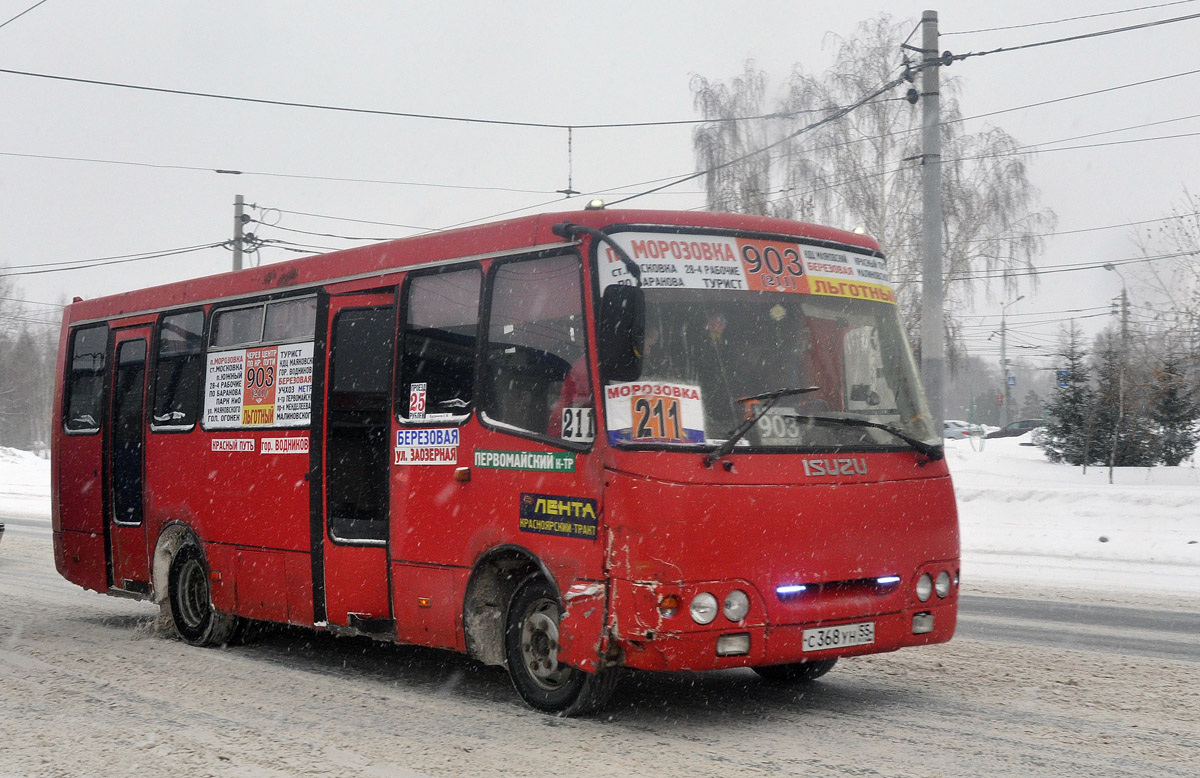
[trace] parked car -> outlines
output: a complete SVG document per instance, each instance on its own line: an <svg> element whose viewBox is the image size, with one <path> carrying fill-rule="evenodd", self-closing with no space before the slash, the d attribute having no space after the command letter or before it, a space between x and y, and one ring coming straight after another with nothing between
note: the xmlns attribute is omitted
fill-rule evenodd
<svg viewBox="0 0 1200 778"><path fill-rule="evenodd" d="M1012 422L1004 426L999 429L986 435L987 439L1013 437L1020 436L1039 428L1045 425L1045 419L1025 419Z"/></svg>
<svg viewBox="0 0 1200 778"><path fill-rule="evenodd" d="M973 435L980 436L984 434L983 428L977 424L973 424L962 420L948 419L944 421L943 430L943 437L949 439L965 439Z"/></svg>

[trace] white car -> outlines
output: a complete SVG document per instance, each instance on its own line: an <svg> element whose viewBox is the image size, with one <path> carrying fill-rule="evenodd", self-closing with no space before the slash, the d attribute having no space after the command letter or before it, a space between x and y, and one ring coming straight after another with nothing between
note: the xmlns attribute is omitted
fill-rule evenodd
<svg viewBox="0 0 1200 778"><path fill-rule="evenodd" d="M984 435L984 430L980 425L961 420L948 419L944 421L943 430L943 437L947 439L966 439L973 435L980 436Z"/></svg>

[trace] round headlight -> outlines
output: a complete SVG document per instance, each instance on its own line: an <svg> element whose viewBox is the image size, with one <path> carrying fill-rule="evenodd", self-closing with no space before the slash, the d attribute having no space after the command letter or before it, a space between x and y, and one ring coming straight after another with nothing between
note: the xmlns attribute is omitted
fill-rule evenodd
<svg viewBox="0 0 1200 778"><path fill-rule="evenodd" d="M942 571L937 575L935 582L935 590L939 598L945 598L950 592L951 579L948 571Z"/></svg>
<svg viewBox="0 0 1200 778"><path fill-rule="evenodd" d="M747 594L740 590L733 590L724 599L723 611L726 618L733 622L738 622L745 618L748 612L750 603Z"/></svg>
<svg viewBox="0 0 1200 778"><path fill-rule="evenodd" d="M701 625L706 625L712 622L715 618L718 612L718 603L715 597L711 593L704 592L695 596L690 605L689 610L691 616L694 622Z"/></svg>
<svg viewBox="0 0 1200 778"><path fill-rule="evenodd" d="M924 602L928 600L932 594L933 584L931 576L927 573L920 576L915 585L915 593L918 600Z"/></svg>

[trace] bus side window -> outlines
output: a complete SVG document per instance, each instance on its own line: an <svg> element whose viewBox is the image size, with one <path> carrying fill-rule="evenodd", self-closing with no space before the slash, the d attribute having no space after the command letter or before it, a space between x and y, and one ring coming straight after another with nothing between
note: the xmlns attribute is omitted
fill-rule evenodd
<svg viewBox="0 0 1200 778"><path fill-rule="evenodd" d="M475 362L481 275L479 267L462 269L410 277L405 292L406 320L398 369L397 414L402 420L413 422L444 420L450 417L464 417L469 414L473 403Z"/></svg>
<svg viewBox="0 0 1200 778"><path fill-rule="evenodd" d="M99 431L102 410L103 383L108 337L108 329L105 324L76 330L72 335L71 354L65 404L64 427L68 433L94 433Z"/></svg>
<svg viewBox="0 0 1200 778"><path fill-rule="evenodd" d="M270 302L266 307L262 341L266 343L306 341L313 339L315 332L316 312L317 308L315 296Z"/></svg>
<svg viewBox="0 0 1200 778"><path fill-rule="evenodd" d="M580 259L573 254L539 259L509 262L496 266L492 275L484 374L487 383L485 411L488 419L531 432L581 442L589 442L589 430L594 436L593 403L587 373ZM574 395L564 396L569 389Z"/></svg>
<svg viewBox="0 0 1200 778"><path fill-rule="evenodd" d="M198 310L163 317L159 325L157 361L155 367L152 430L181 430L193 427L199 412L204 370L202 351L202 337L205 312Z"/></svg>
<svg viewBox="0 0 1200 778"><path fill-rule="evenodd" d="M225 348L258 343L262 340L263 309L262 305L223 310L214 314L211 338L211 346L215 348Z"/></svg>

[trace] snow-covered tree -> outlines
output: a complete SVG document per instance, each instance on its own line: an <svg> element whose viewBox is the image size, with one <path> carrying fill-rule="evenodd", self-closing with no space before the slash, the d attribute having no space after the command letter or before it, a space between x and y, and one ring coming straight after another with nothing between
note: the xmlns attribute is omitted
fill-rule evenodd
<svg viewBox="0 0 1200 778"><path fill-rule="evenodd" d="M1171 466L1176 466L1192 455L1200 438L1197 422L1200 417L1200 403L1195 386L1188 381L1184 373L1185 358L1170 353L1163 360L1155 374L1155 390L1151 412L1157 435L1157 454L1162 463Z"/></svg>
<svg viewBox="0 0 1200 778"><path fill-rule="evenodd" d="M1046 433L1041 440L1040 446L1052 462L1063 462L1074 465L1092 464L1097 461L1097 448L1091 441L1094 425L1094 393L1091 387L1091 375L1087 360L1087 353L1080 342L1081 335L1078 326L1073 322L1066 332L1060 356L1062 360L1059 385L1046 405L1047 422Z"/></svg>

